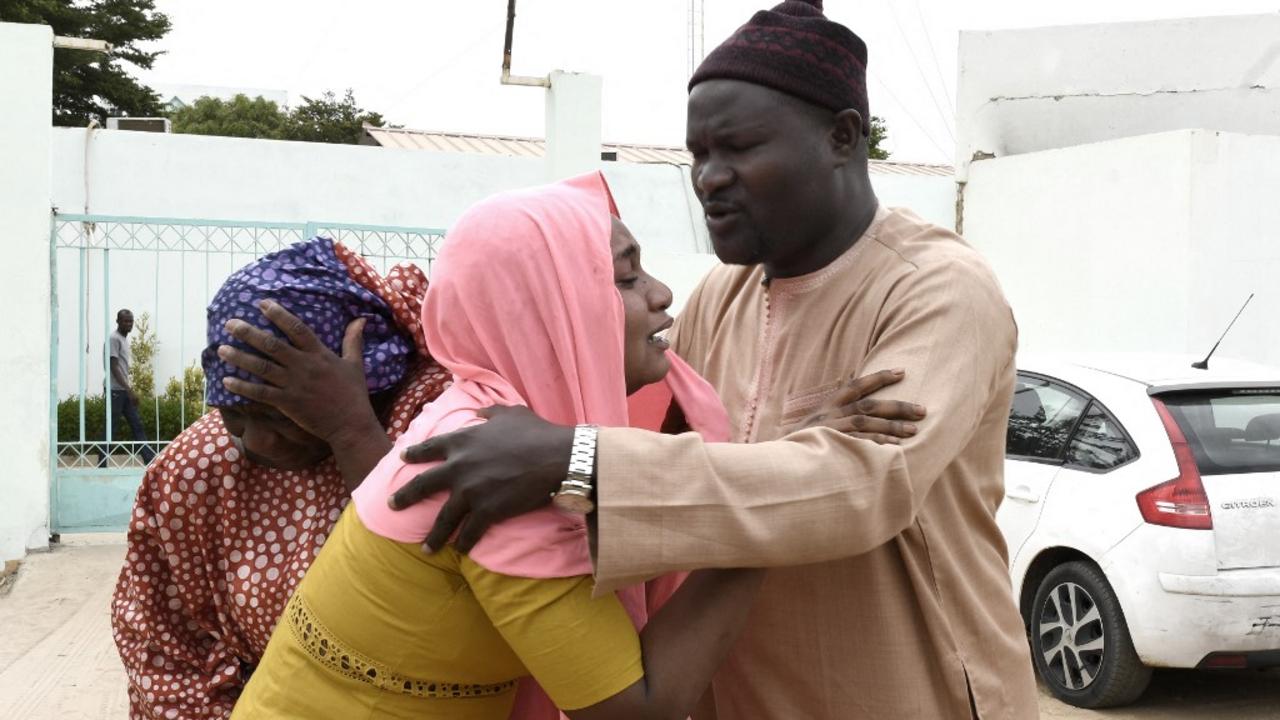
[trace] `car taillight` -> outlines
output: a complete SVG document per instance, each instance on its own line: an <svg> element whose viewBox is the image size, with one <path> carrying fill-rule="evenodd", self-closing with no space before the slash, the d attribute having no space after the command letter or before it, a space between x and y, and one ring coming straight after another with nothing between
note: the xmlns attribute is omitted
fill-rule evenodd
<svg viewBox="0 0 1280 720"><path fill-rule="evenodd" d="M1144 521L1151 524L1179 528L1212 530L1213 526L1210 506L1193 453L1182 431L1163 402L1153 397L1153 402L1171 442L1179 472L1178 477L1138 493L1136 499Z"/></svg>

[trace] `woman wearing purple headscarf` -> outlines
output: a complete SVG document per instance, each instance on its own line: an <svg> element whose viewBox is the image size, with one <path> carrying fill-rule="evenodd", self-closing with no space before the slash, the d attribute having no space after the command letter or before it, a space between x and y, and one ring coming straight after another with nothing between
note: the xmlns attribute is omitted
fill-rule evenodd
<svg viewBox="0 0 1280 720"><path fill-rule="evenodd" d="M447 382L447 376L427 354L418 318L427 279L416 266L398 265L383 279L360 257L332 240L317 238L268 255L231 275L208 308L208 345L202 356L211 411L178 436L148 467L138 493L128 532L129 549L112 604L114 636L128 675L131 718L226 718L260 657L292 591L310 565L349 498L349 492ZM302 428L279 410L289 396L315 398L330 409Z"/></svg>

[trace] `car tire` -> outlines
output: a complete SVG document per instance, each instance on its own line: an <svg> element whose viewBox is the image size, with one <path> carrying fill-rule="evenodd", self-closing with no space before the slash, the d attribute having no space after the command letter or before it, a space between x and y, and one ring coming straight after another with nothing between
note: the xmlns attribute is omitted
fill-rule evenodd
<svg viewBox="0 0 1280 720"><path fill-rule="evenodd" d="M1123 612L1113 589L1100 569L1089 561L1072 561L1058 566L1046 575L1037 590L1031 611L1029 628L1033 659L1038 673L1055 697L1069 704L1084 708L1103 708L1128 704L1139 698L1149 684L1152 670L1142 664L1134 648Z"/></svg>

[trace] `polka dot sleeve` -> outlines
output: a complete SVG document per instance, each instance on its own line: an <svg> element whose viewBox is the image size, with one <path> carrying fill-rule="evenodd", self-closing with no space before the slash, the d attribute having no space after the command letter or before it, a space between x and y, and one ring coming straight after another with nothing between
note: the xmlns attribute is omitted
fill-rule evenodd
<svg viewBox="0 0 1280 720"><path fill-rule="evenodd" d="M185 513L175 515L162 460L149 469L139 490L129 529L129 550L113 602L113 632L127 673L131 720L197 720L228 717L243 684L239 659L219 632L216 580L208 576L211 558L205 557L204 523L184 523Z"/></svg>
<svg viewBox="0 0 1280 720"><path fill-rule="evenodd" d="M292 472L252 466L240 456L216 411L210 413L185 430L161 453L144 474L128 530L128 552L111 607L113 634L127 674L131 720L226 720L250 673L259 661L288 598L315 557L348 500L346 488L332 458L306 470ZM429 359L419 324L420 301L428 282L423 272L412 265L396 266L382 279L364 260L339 245L335 249L356 283L387 301L396 322L413 338L420 357L411 364L386 420L388 435L394 442L428 403L449 386L449 374Z"/></svg>

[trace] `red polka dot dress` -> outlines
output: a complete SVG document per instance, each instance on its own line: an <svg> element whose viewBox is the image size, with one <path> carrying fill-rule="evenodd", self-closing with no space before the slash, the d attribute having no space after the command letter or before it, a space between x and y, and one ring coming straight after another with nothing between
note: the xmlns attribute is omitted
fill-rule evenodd
<svg viewBox="0 0 1280 720"><path fill-rule="evenodd" d="M178 436L147 469L136 499L128 533L128 553L113 599L113 631L127 674L132 720L226 718L264 649L292 591L308 569L348 500L344 482L332 458L304 471L282 471L249 464L235 446L216 411L206 415ZM418 268L401 264L383 279L361 258L335 242L335 250L356 281L388 302L398 322L415 340L420 351L391 406L387 430L392 441L405 431L421 409L448 385L449 375L427 356L418 317L427 280Z"/></svg>

